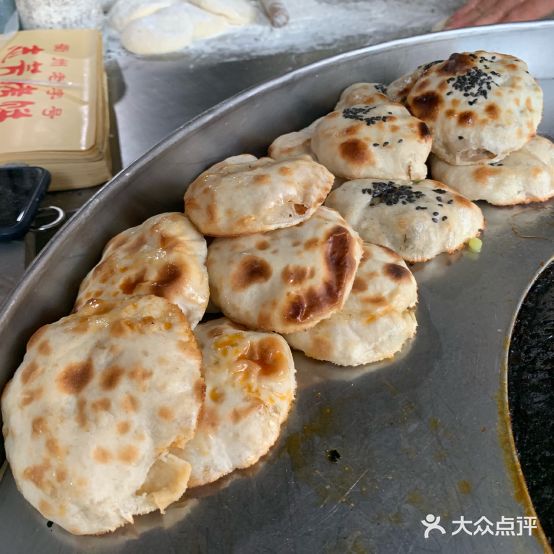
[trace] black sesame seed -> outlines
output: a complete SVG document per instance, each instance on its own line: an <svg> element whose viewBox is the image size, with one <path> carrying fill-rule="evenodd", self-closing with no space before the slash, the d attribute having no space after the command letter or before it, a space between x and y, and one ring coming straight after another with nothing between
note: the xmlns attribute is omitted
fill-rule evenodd
<svg viewBox="0 0 554 554"><path fill-rule="evenodd" d="M381 93L385 95L387 91L387 87L384 85L380 83L378 83L374 85L376 90Z"/></svg>
<svg viewBox="0 0 554 554"><path fill-rule="evenodd" d="M441 203L438 204L439 207L443 207L443 204Z"/></svg>
<svg viewBox="0 0 554 554"><path fill-rule="evenodd" d="M418 210L427 210L427 207L423 206L416 206L415 209Z"/></svg>
<svg viewBox="0 0 554 554"><path fill-rule="evenodd" d="M446 221L448 218L447 216L443 216L442 219L442 221Z"/></svg>
<svg viewBox="0 0 554 554"><path fill-rule="evenodd" d="M426 195L420 191L414 191L410 185L397 185L392 181L385 182L377 181L372 181L372 188L363 188L361 193L372 195L368 206L375 206L382 203L388 206L396 205L400 202L412 203Z"/></svg>
<svg viewBox="0 0 554 554"><path fill-rule="evenodd" d="M440 194L446 193L447 191L443 189L439 188L435 188L437 189L432 189L433 192Z"/></svg>
<svg viewBox="0 0 554 554"><path fill-rule="evenodd" d="M351 119L365 122L368 127L380 121L386 122L389 118L386 116L367 116L368 113L376 108L376 106L357 106L343 109L342 116L346 119Z"/></svg>
<svg viewBox="0 0 554 554"><path fill-rule="evenodd" d="M433 216L437 216L440 214L437 212L433 212L432 216L433 214Z"/></svg>
<svg viewBox="0 0 554 554"><path fill-rule="evenodd" d="M402 137L401 139L398 140L398 143L402 143L403 141Z"/></svg>
<svg viewBox="0 0 554 554"><path fill-rule="evenodd" d="M438 219L434 217L432 219L433 222L438 223Z"/></svg>
<svg viewBox="0 0 554 554"><path fill-rule="evenodd" d="M443 197L437 196L436 198L437 202L441 202L443 201L442 198Z"/></svg>
<svg viewBox="0 0 554 554"><path fill-rule="evenodd" d="M460 140L463 140L465 138L462 136L458 136L459 141Z"/></svg>
<svg viewBox="0 0 554 554"><path fill-rule="evenodd" d="M390 142L386 141L383 143L383 147L387 146L389 143Z"/></svg>
<svg viewBox="0 0 554 554"><path fill-rule="evenodd" d="M457 76L454 80L452 87L456 90L463 92L463 96L467 98L471 98L470 105L474 104L482 97L487 98L488 92L491 88L492 85L500 86L493 80L494 70L489 73L477 67L473 67L465 73ZM481 62L486 61L490 61L485 58L480 58ZM488 69L488 65L484 67Z"/></svg>
<svg viewBox="0 0 554 554"><path fill-rule="evenodd" d="M451 199L447 201L447 204L452 204L453 203L453 199Z"/></svg>
<svg viewBox="0 0 554 554"><path fill-rule="evenodd" d="M454 94L452 93L454 92L450 91L445 94L448 96Z"/></svg>
<svg viewBox="0 0 554 554"><path fill-rule="evenodd" d="M50 528L53 526L53 521L49 521L51 520L47 521L47 527Z"/></svg>
<svg viewBox="0 0 554 554"><path fill-rule="evenodd" d="M380 146L379 143L373 143L373 147L377 147Z"/></svg>

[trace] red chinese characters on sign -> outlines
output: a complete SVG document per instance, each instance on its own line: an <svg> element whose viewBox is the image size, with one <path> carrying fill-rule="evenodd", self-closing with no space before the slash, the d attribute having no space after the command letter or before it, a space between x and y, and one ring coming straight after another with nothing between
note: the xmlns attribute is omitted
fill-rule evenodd
<svg viewBox="0 0 554 554"><path fill-rule="evenodd" d="M51 61L51 66L54 67L66 67L68 64L67 59L63 58L61 58L53 57Z"/></svg>
<svg viewBox="0 0 554 554"><path fill-rule="evenodd" d="M26 63L23 59L17 65L11 66L0 66L0 76L4 76L13 75L20 76L26 73L31 73L33 74L40 73L40 66L43 64L38 62Z"/></svg>
<svg viewBox="0 0 554 554"><path fill-rule="evenodd" d="M63 97L64 93L63 89L59 88L56 88L52 87L46 91L46 93L49 97L52 100Z"/></svg>
<svg viewBox="0 0 554 554"><path fill-rule="evenodd" d="M51 82L57 82L59 83L64 81L66 76L65 73L53 71L47 79Z"/></svg>
<svg viewBox="0 0 554 554"><path fill-rule="evenodd" d="M38 88L29 84L18 82L0 82L0 97L20 97L24 95L32 95L34 91Z"/></svg>
<svg viewBox="0 0 554 554"><path fill-rule="evenodd" d="M34 102L30 101L23 101L11 101L0 103L0 123L8 119L17 119L25 117L32 117L30 106L34 105Z"/></svg>
<svg viewBox="0 0 554 554"><path fill-rule="evenodd" d="M0 63L4 63L8 59L19 56L33 54L31 55L35 55L43 51L43 48L38 47L37 45L34 45L30 47L22 46L13 46L7 49L7 54L0 61Z"/></svg>
<svg viewBox="0 0 554 554"><path fill-rule="evenodd" d="M70 48L68 44L64 43L59 43L55 45L54 46L54 52L61 53L69 51Z"/></svg>
<svg viewBox="0 0 554 554"><path fill-rule="evenodd" d="M41 113L42 113L42 115L51 118L49 119L53 119L62 115L63 110L60 108L53 106L52 107L43 109Z"/></svg>

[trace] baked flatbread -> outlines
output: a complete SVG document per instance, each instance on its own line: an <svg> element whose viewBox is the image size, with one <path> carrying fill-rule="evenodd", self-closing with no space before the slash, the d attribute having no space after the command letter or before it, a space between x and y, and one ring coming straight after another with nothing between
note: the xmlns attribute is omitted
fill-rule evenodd
<svg viewBox="0 0 554 554"><path fill-rule="evenodd" d="M348 179L365 178L423 179L427 172L425 162L431 149L431 135L425 123L411 116L407 110L399 104L390 102L374 105L356 105L332 112L323 118L314 130L311 142L311 147L320 163L329 169L336 176Z"/></svg>
<svg viewBox="0 0 554 554"><path fill-rule="evenodd" d="M461 247L471 238L477 236L484 227L484 219L479 207L438 181L426 180L415 183L408 181L382 181L365 179L346 182L330 194L326 202L327 206L337 210L360 235L364 241L381 245L392 249L409 262L425 261L443 252L451 252Z"/></svg>
<svg viewBox="0 0 554 554"><path fill-rule="evenodd" d="M412 309L417 301L417 285L413 276L400 256L386 248L364 242L362 257L351 293L342 309L309 329L284 336L291 346L303 351L307 356L345 366L353 366L374 362L391 357L400 350L405 341L414 335L417 324Z"/></svg>
<svg viewBox="0 0 554 554"><path fill-rule="evenodd" d="M200 370L201 354L185 317L175 305L155 296L142 296L118 302L92 301L79 312L39 329L29 341L23 362L3 393L2 408L6 454L19 490L40 513L73 534L101 534L133 521L133 516L165 508L180 497L186 488L190 473L190 464L170 453L170 447L182 447L193 436L204 392Z"/></svg>
<svg viewBox="0 0 554 554"><path fill-rule="evenodd" d="M287 159L298 156L308 156L317 162L317 159L311 148L311 139L315 128L322 118L319 118L307 127L299 131L289 133L282 135L275 139L268 149L268 153L270 157L276 160L280 160Z"/></svg>
<svg viewBox="0 0 554 554"><path fill-rule="evenodd" d="M543 97L540 87L528 71L527 65L517 58L503 54L482 51L451 54L447 61L430 65L424 70L416 70L416 78L410 81L405 103L412 114L427 123L433 134L433 151L437 156L454 165L474 164L484 161L494 162L502 159L509 153L519 149L534 136L542 115Z"/></svg>
<svg viewBox="0 0 554 554"><path fill-rule="evenodd" d="M236 238L215 239L209 248L207 264L213 300L222 310L226 316L253 329L260 329L284 333L309 328L341 308L350 292L361 255L361 242L358 236L337 212L321 206L310 219L296 226L263 234L259 233Z"/></svg>
<svg viewBox="0 0 554 554"><path fill-rule="evenodd" d="M100 261L86 277L81 284L75 307L77 311L91 298L102 298L110 300L120 300L132 295L141 295L152 294L163 297L173 303L178 305L187 317L192 329L202 319L209 297L208 276L205 264L207 252L206 240L182 213L166 213L151 217L139 226L128 229L117 235L107 244Z"/></svg>
<svg viewBox="0 0 554 554"><path fill-rule="evenodd" d="M204 378L206 382L206 395L195 436L178 455L191 464L192 468L189 487L203 485L214 481L236 469L249 467L255 463L265 454L278 438L281 424L287 417L296 391L295 368L290 348L282 337L273 333L260 333L247 330L224 318L198 325L195 334L202 349Z"/></svg>
<svg viewBox="0 0 554 554"><path fill-rule="evenodd" d="M257 158L251 155L246 154L229 158L213 166L198 177L188 188L185 194L185 213L203 234L214 236L235 236L271 230L295 225L309 218L323 202L333 183L333 175L321 165L306 157L302 157L277 161L270 158Z"/></svg>
<svg viewBox="0 0 554 554"><path fill-rule="evenodd" d="M343 91L334 109L338 110L357 105L369 105L371 106L384 103L390 103L385 85L378 83L373 83L359 82L351 85Z"/></svg>
<svg viewBox="0 0 554 554"><path fill-rule="evenodd" d="M554 146L550 140L537 136L532 139L520 149L510 154L500 162L492 162L473 165L453 166L435 156L431 156L431 167L433 178L445 183L471 200L484 200L495 205L507 205L522 204L547 200L554 196Z"/></svg>

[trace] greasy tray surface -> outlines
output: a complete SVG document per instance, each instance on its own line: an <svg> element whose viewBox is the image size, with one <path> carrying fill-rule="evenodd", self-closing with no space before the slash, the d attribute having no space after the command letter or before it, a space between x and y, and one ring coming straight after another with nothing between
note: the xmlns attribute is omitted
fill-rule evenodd
<svg viewBox="0 0 554 554"><path fill-rule="evenodd" d="M137 552L163 551L318 552L335 551L378 552L431 550L449 552L543 552L541 533L532 536L452 536L451 520L487 518L491 521L534 514L519 475L507 422L505 376L506 351L513 320L522 295L554 250L553 204L499 209L484 207L487 226L481 255L462 252L413 267L421 290L417 314L420 327L415 342L391 363L372 366L369 371L349 371L296 356L301 392L281 438L265 460L247 472L237 474L207 490L193 491L164 517L152 515L137 519L137 523L106 537L73 537L47 522L18 495L9 470L0 483L0 534L5 551L69 552L74 550ZM213 109L181 129L117 177L94 197L36 260L0 316L2 384L10 377L22 357L26 340L37 327L69 312L80 281L97 259L107 238L155 213L181 208L184 185L209 165L229 155L245 151L260 155L275 136L305 125L331 108L341 89L357 80L389 81L418 64L447 56L455 50L488 49L514 54L524 59L545 90L545 115L539 131L554 135L554 68L550 54L554 47L554 24L545 22L466 30L402 40L342 55L316 64L256 88ZM425 541L421 521L428 512L441 516L447 535L433 534ZM342 457L333 464L326 453L335 448Z"/></svg>

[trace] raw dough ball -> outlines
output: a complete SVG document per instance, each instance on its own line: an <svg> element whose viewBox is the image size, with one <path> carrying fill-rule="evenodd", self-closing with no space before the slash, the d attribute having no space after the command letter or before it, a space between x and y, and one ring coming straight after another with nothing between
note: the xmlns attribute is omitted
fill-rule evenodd
<svg viewBox="0 0 554 554"><path fill-rule="evenodd" d="M189 4L182 3L173 5L157 11L151 15L134 20L126 26L121 35L121 41L125 48L137 54L162 54L177 51L187 46L194 40L199 40L212 37L226 31L229 26L228 22L224 17L212 14Z"/></svg>

